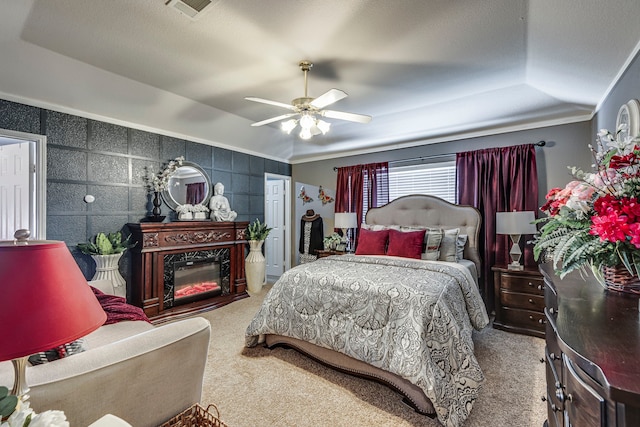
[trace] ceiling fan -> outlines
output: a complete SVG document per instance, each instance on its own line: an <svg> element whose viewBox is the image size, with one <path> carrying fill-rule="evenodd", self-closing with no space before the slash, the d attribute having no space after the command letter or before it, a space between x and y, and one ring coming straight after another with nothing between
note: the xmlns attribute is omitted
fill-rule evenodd
<svg viewBox="0 0 640 427"><path fill-rule="evenodd" d="M313 64L308 61L301 61L299 65L304 74L304 96L293 100L290 104L254 97L245 97L246 100L272 105L288 109L292 112L254 123L250 126L259 126L288 119L281 124L283 130L289 134L299 123L301 128L300 137L304 139L310 139L313 135L324 134L330 129L330 123L320 119L316 116L362 123L367 123L371 121L371 116L325 109L323 108L348 96L345 92L337 89L331 89L316 98L309 97L307 91L307 75Z"/></svg>

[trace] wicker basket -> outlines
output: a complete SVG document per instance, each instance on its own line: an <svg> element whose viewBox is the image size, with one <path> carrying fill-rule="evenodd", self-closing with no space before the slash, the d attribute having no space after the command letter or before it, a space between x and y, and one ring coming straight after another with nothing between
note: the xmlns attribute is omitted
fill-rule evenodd
<svg viewBox="0 0 640 427"><path fill-rule="evenodd" d="M211 404L205 410L203 407L196 403L189 408L162 424L160 427L227 427L219 418L219 411L215 405ZM211 409L215 411L215 415L211 413Z"/></svg>
<svg viewBox="0 0 640 427"><path fill-rule="evenodd" d="M636 275L631 274L624 266L608 267L603 265L602 269L604 280L607 289L620 292L636 294L640 294L640 278Z"/></svg>

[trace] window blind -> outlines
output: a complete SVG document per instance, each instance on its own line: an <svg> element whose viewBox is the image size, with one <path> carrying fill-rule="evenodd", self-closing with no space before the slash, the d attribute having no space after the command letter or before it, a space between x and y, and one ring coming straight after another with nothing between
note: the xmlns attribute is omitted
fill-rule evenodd
<svg viewBox="0 0 640 427"><path fill-rule="evenodd" d="M395 167L389 167L389 202L401 196L415 194L426 194L439 197L452 203L456 203L456 172L455 161L448 161L434 163Z"/></svg>

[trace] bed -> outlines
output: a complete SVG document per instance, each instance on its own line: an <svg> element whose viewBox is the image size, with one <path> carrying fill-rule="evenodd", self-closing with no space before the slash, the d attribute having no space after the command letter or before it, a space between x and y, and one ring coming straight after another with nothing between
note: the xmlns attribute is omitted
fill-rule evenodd
<svg viewBox="0 0 640 427"><path fill-rule="evenodd" d="M428 228L427 234L441 229L442 235L456 235L456 262L435 260L426 254L429 244L423 245L422 258L431 258L427 260L384 255L352 255L332 256L291 268L274 284L246 331L246 346L251 347L262 343L271 348L278 345L291 347L321 362L340 370L382 382L402 394L406 402L420 413L437 418L444 426L460 426L468 416L484 378L473 352L472 330L485 328L489 320L477 286L481 263L478 247L481 216L473 207L455 205L433 196L413 195L399 198L382 207L369 210L361 234L392 229L407 232ZM461 235L467 235L465 240L457 239ZM390 239L387 246L390 250L392 243Z"/></svg>

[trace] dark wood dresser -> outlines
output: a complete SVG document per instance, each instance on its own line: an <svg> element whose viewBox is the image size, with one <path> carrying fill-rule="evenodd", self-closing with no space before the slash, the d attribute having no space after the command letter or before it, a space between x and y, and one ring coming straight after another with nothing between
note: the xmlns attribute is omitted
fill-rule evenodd
<svg viewBox="0 0 640 427"><path fill-rule="evenodd" d="M544 280L538 269L510 270L505 266L493 266L494 276L495 318L493 324L494 328L516 333L531 335L544 338L545 334L544 297Z"/></svg>
<svg viewBox="0 0 640 427"><path fill-rule="evenodd" d="M544 361L546 365L547 391L548 421L544 424L551 427L562 426L566 427L603 426L627 427L640 425L640 321L638 296L622 294L606 290L590 275L583 277L578 271L568 275L562 280L554 274L551 265L543 265L539 268L545 279L546 347Z"/></svg>

